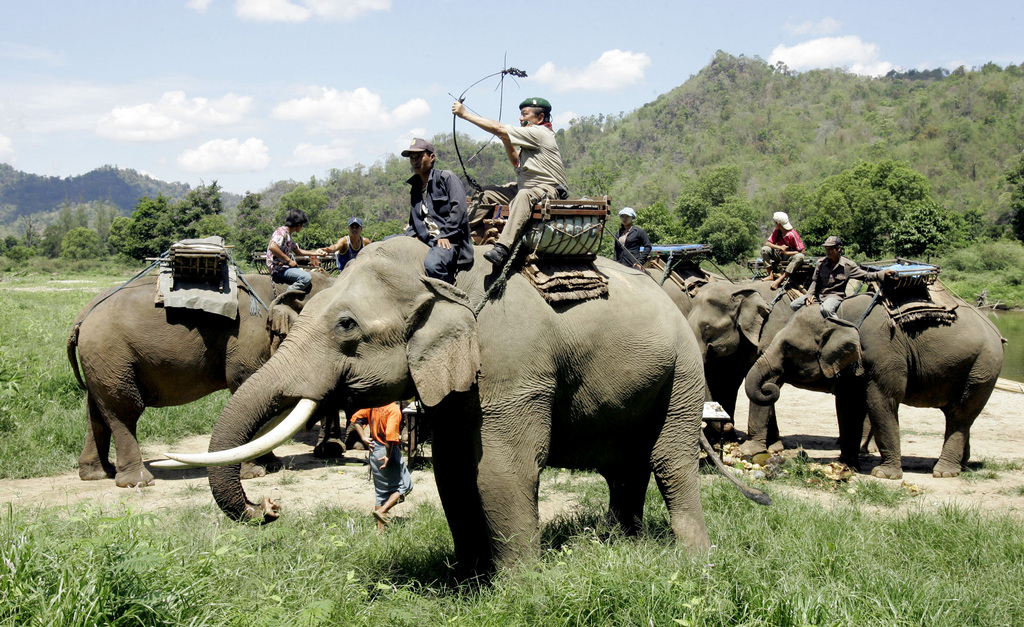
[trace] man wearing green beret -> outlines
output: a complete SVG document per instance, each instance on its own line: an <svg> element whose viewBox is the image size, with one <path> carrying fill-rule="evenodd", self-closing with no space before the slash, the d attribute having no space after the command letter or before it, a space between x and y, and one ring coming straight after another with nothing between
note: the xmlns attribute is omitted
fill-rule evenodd
<svg viewBox="0 0 1024 627"><path fill-rule="evenodd" d="M468 111L461 102L455 102L452 107L452 113L495 135L503 142L508 156L517 174L517 181L511 201L504 199L509 205L509 217L497 243L483 256L494 265L502 265L508 258L512 247L530 216L534 205L546 199L563 199L568 197L566 175L551 123L551 105L545 98L528 98L520 104L520 126L516 127L478 116Z"/></svg>

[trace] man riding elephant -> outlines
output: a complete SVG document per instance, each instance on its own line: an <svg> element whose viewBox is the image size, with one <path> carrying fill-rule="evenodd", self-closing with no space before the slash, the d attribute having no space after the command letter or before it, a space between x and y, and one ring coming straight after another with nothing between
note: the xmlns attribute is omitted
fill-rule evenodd
<svg viewBox="0 0 1024 627"><path fill-rule="evenodd" d="M520 104L520 127L514 127L470 113L462 102L455 102L452 107L452 113L495 135L502 141L509 159L518 175L515 188L507 187L508 193L515 194L510 198L497 196L499 189L493 191L493 199L509 203L509 217L498 241L491 250L484 254L484 259L497 266L504 264L523 227L528 220L536 203L548 199L564 199L568 197L567 179L551 123L551 105L545 98L528 98Z"/></svg>

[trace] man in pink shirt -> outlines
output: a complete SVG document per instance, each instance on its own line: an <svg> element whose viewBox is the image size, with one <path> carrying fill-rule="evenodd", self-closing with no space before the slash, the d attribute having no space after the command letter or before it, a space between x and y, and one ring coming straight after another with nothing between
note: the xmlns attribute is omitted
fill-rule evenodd
<svg viewBox="0 0 1024 627"><path fill-rule="evenodd" d="M765 281L772 280L771 289L776 291L797 270L804 259L804 253L805 247L799 235L790 222L788 216L785 212L774 212L773 217L775 227L769 238L761 250L761 259L771 264L772 271L770 276L765 278ZM787 264L782 274L776 277L778 266L783 263Z"/></svg>

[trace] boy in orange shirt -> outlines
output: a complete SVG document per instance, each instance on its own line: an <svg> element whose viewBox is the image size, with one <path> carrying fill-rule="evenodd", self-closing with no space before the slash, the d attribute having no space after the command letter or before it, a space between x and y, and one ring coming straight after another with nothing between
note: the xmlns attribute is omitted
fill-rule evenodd
<svg viewBox="0 0 1024 627"><path fill-rule="evenodd" d="M353 415L353 421L358 425L367 427L359 430L360 437L370 450L369 461L374 482L376 503L373 514L377 521L378 533L382 533L391 520L386 513L412 491L411 475L401 453L400 427L402 415L397 403L392 403L384 407L360 410Z"/></svg>

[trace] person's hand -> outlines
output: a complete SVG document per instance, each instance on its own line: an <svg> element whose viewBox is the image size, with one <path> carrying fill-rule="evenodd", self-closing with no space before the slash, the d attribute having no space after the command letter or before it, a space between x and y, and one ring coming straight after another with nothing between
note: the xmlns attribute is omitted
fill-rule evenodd
<svg viewBox="0 0 1024 627"><path fill-rule="evenodd" d="M634 263L633 266L634 268L639 269L643 269L641 265L638 263Z"/></svg>
<svg viewBox="0 0 1024 627"><path fill-rule="evenodd" d="M379 467L382 469L386 468L387 465L389 460L389 456L385 455L384 457L378 458L380 465Z"/></svg>
<svg viewBox="0 0 1024 627"><path fill-rule="evenodd" d="M446 238L441 238L436 240L436 244L441 248L449 251L452 247L449 240Z"/></svg>
<svg viewBox="0 0 1024 627"><path fill-rule="evenodd" d="M808 295L805 301L805 305L809 306L815 302L815 299L813 295Z"/></svg>
<svg viewBox="0 0 1024 627"><path fill-rule="evenodd" d="M462 102L457 101L452 104L452 113L460 118L464 117L466 109Z"/></svg>
<svg viewBox="0 0 1024 627"><path fill-rule="evenodd" d="M297 261L293 258L289 258L288 262L288 266L291 267L297 267L298 265Z"/></svg>
<svg viewBox="0 0 1024 627"><path fill-rule="evenodd" d="M885 275L884 275L886 279L893 279L897 277L897 272L891 269L889 269L885 271Z"/></svg>

